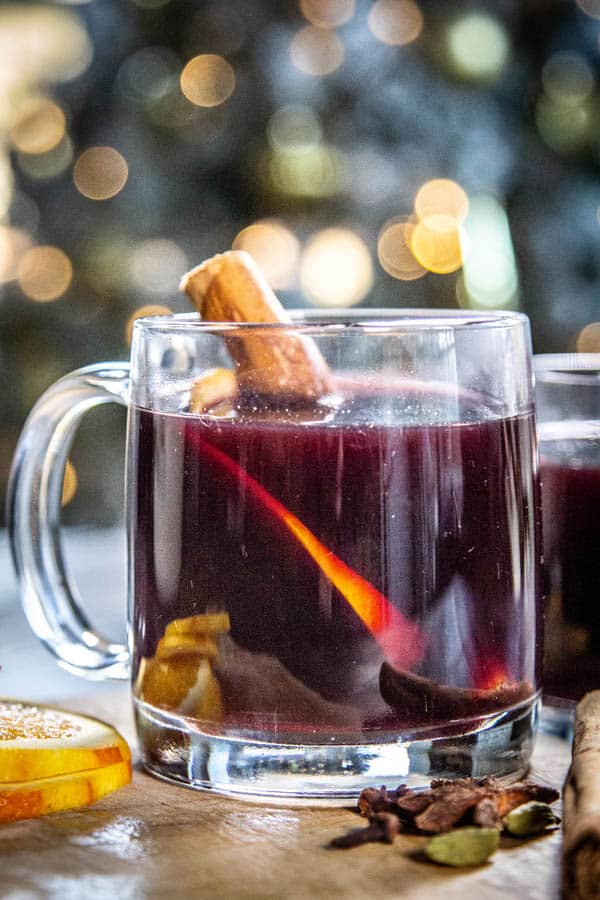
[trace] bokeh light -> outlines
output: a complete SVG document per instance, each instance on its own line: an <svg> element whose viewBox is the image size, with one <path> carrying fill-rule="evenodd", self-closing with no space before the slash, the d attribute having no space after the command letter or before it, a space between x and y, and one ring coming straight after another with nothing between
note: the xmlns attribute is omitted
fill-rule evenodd
<svg viewBox="0 0 600 900"><path fill-rule="evenodd" d="M576 153L587 146L590 130L593 126L593 119L589 109L585 105L557 102L544 93L538 100L535 111L535 119L538 130L543 140L550 148L558 153Z"/></svg>
<svg viewBox="0 0 600 900"><path fill-rule="evenodd" d="M170 239L151 239L139 243L132 251L129 264L129 276L132 286L145 294L154 294L162 296L176 293L182 275L189 267L187 257L179 245Z"/></svg>
<svg viewBox="0 0 600 900"><path fill-rule="evenodd" d="M18 153L17 158L19 167L31 180L42 181L58 177L69 168L73 159L73 147L69 137L66 133L56 146L46 152L33 154Z"/></svg>
<svg viewBox="0 0 600 900"><path fill-rule="evenodd" d="M295 282L300 250L299 241L288 227L276 219L258 221L241 230L233 241L233 249L248 251L254 259L271 287L277 290L291 288Z"/></svg>
<svg viewBox="0 0 600 900"><path fill-rule="evenodd" d="M373 270L371 257L365 242L352 230L345 228L328 228L317 233L308 242L302 255L300 278L302 288L309 300L316 305L331 307L345 307L355 305L365 298L373 284Z"/></svg>
<svg viewBox="0 0 600 900"><path fill-rule="evenodd" d="M596 19L600 19L600 0L576 0L578 7L587 15Z"/></svg>
<svg viewBox="0 0 600 900"><path fill-rule="evenodd" d="M576 340L576 350L579 352L587 352L596 353L600 352L600 322L594 322L586 325L579 333Z"/></svg>
<svg viewBox="0 0 600 900"><path fill-rule="evenodd" d="M426 219L420 220L416 225L410 236L410 245L412 252L418 261L425 269L438 274L447 274L457 270L463 265L463 252L464 242L461 238L460 226L454 216L442 213L428 215Z"/></svg>
<svg viewBox="0 0 600 900"><path fill-rule="evenodd" d="M327 30L310 25L300 29L294 36L290 44L289 51L291 60L295 67L304 73L313 76L324 76L333 72L339 68L344 61L345 55L344 43L335 31Z"/></svg>
<svg viewBox="0 0 600 900"><path fill-rule="evenodd" d="M17 267L17 278L19 286L24 294L30 299L39 302L47 302L55 300L62 296L68 289L71 283L73 272L72 264L68 257L61 249L51 246L35 246L26 251L22 256Z"/></svg>
<svg viewBox="0 0 600 900"><path fill-rule="evenodd" d="M310 148L320 143L322 136L322 128L318 117L312 108L301 104L293 104L278 108L270 118L267 131L269 140L274 149L279 150Z"/></svg>
<svg viewBox="0 0 600 900"><path fill-rule="evenodd" d="M57 146L65 135L66 123L64 112L56 103L45 97L29 97L18 107L10 132L10 139L16 150L28 154L40 154L45 153Z"/></svg>
<svg viewBox="0 0 600 900"><path fill-rule="evenodd" d="M552 55L546 62L542 70L542 82L547 95L556 102L571 106L583 103L591 93L594 87L594 75L591 67L585 58L580 54L563 52L559 52Z"/></svg>
<svg viewBox="0 0 600 900"><path fill-rule="evenodd" d="M451 217L460 223L465 220L468 210L468 197L462 187L450 179L435 179L427 182L420 188L416 195L414 205L416 215L420 219L425 219L432 215L443 215Z"/></svg>
<svg viewBox="0 0 600 900"><path fill-rule="evenodd" d="M235 74L233 68L222 56L214 54L202 54L191 59L185 66L180 77L180 84L182 92L189 101L197 106L208 108L218 106L225 102L234 92L236 83Z"/></svg>
<svg viewBox="0 0 600 900"><path fill-rule="evenodd" d="M344 157L332 147L318 144L311 146L292 147L278 150L269 155L267 165L267 179L270 188L283 197L302 199L322 199L334 196L342 191L346 177L346 162Z"/></svg>
<svg viewBox="0 0 600 900"><path fill-rule="evenodd" d="M396 46L404 45L415 41L421 33L424 22L422 13L415 0L376 0L370 10L368 17L368 24L371 31L376 38L385 44Z"/></svg>
<svg viewBox="0 0 600 900"><path fill-rule="evenodd" d="M122 154L113 147L103 146L95 146L87 149L80 155L75 164L73 174L73 179L76 187L81 194L89 199L98 201L110 199L119 193L125 186L128 176L128 165Z"/></svg>
<svg viewBox="0 0 600 900"><path fill-rule="evenodd" d="M128 345L132 344L131 343L134 323L137 319L142 318L156 316L168 316L173 315L173 311L168 306L153 304L147 304L136 309L133 314L129 317L125 327L125 337Z"/></svg>
<svg viewBox="0 0 600 900"><path fill-rule="evenodd" d="M78 478L76 469L72 462L67 458L63 479L61 502L61 506L64 507L68 505L73 499L77 491L78 483Z"/></svg>
<svg viewBox="0 0 600 900"><path fill-rule="evenodd" d="M494 196L480 195L471 198L469 213L462 232L468 239L469 252L464 255L464 270L457 283L457 299L460 307L478 309L494 309L517 308L519 298L517 269L508 218L502 205Z"/></svg>
<svg viewBox="0 0 600 900"><path fill-rule="evenodd" d="M24 254L31 246L31 237L27 232L21 229L7 226L0 225L0 285L16 280L18 267L21 260Z"/></svg>
<svg viewBox="0 0 600 900"><path fill-rule="evenodd" d="M380 232L377 247L377 253L380 264L386 273L399 280L408 281L416 280L425 275L427 270L416 259L411 248L411 241L416 222L407 218L395 218L385 223Z"/></svg>
<svg viewBox="0 0 600 900"><path fill-rule="evenodd" d="M458 75L468 80L483 81L494 79L502 73L510 57L510 43L508 34L502 22L494 16L481 10L477 10L461 15L450 26L447 37L448 51L451 65Z"/></svg>
<svg viewBox="0 0 600 900"><path fill-rule="evenodd" d="M356 0L300 0L300 9L305 18L312 24L318 27L325 28L336 28L348 22L354 15L356 4Z"/></svg>
<svg viewBox="0 0 600 900"><path fill-rule="evenodd" d="M121 66L117 74L117 82L118 90L129 99L142 103L150 103L158 99L172 89L173 85L178 86L180 68L180 64L176 54L170 48L149 46L142 48L127 58Z"/></svg>

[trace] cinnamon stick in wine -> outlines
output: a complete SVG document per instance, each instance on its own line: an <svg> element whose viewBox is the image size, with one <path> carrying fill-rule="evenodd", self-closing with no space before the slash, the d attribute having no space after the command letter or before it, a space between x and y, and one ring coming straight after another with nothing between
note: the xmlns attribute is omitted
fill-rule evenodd
<svg viewBox="0 0 600 900"><path fill-rule="evenodd" d="M317 400L331 391L331 375L323 358L313 341L306 336L282 333L269 334L267 329L257 329L254 333L225 335L226 343L234 361L240 390L246 392L287 402L309 402ZM291 323L290 318L269 286L250 255L242 251L229 251L210 258L186 274L179 285L186 292L205 321L260 324Z"/></svg>
<svg viewBox="0 0 600 900"><path fill-rule="evenodd" d="M563 895L570 900L591 900L600 897L600 691L595 691L586 695L577 706L571 764L563 790L563 846L562 873Z"/></svg>

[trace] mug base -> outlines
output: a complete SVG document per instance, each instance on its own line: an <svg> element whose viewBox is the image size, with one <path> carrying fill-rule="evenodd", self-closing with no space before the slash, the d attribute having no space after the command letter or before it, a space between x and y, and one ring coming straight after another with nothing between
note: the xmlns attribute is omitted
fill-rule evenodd
<svg viewBox="0 0 600 900"><path fill-rule="evenodd" d="M432 778L480 777L493 776L509 781L519 779L528 769L539 716L539 694L525 703L478 720L400 734L386 735L376 743L315 744L311 743L273 743L262 740L208 734L200 730L194 720L158 709L138 700L134 700L142 763L148 772L160 778L190 788L254 802L314 805L341 805L356 799L361 790L369 786L406 784L414 788L427 787Z"/></svg>

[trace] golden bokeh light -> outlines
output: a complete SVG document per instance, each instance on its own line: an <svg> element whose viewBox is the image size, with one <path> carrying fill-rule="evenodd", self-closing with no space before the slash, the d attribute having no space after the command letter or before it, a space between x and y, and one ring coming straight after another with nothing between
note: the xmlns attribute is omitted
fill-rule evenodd
<svg viewBox="0 0 600 900"><path fill-rule="evenodd" d="M411 250L418 261L425 269L438 274L447 274L457 270L463 265L463 249L464 241L461 235L460 227L455 217L447 214L439 213L429 215L424 219L418 222L411 234L410 242Z"/></svg>
<svg viewBox="0 0 600 900"><path fill-rule="evenodd" d="M356 0L300 0L300 10L304 16L311 24L321 28L336 28L346 23L353 17L356 6Z"/></svg>
<svg viewBox="0 0 600 900"><path fill-rule="evenodd" d="M133 287L145 294L158 295L162 297L177 292L181 275L189 268L188 259L179 245L172 240L158 238L140 242L134 248L129 259L129 275Z"/></svg>
<svg viewBox="0 0 600 900"><path fill-rule="evenodd" d="M546 62L542 70L542 82L547 95L555 102L569 106L575 106L585 102L593 90L594 86L594 76L592 68L582 55L575 53L559 52L552 55Z"/></svg>
<svg viewBox="0 0 600 900"><path fill-rule="evenodd" d="M375 37L383 43L394 46L406 45L416 40L422 32L424 22L422 12L413 0L376 0L371 9L368 16L368 26Z"/></svg>
<svg viewBox="0 0 600 900"><path fill-rule="evenodd" d="M600 0L576 0L577 4L582 11L589 16L596 19L600 19Z"/></svg>
<svg viewBox="0 0 600 900"><path fill-rule="evenodd" d="M309 25L300 29L293 38L290 44L289 51L291 60L295 67L306 74L314 76L322 76L332 73L343 64L345 56L345 50L343 42L336 32Z"/></svg>
<svg viewBox="0 0 600 900"><path fill-rule="evenodd" d="M64 112L56 103L45 97L29 97L19 108L15 116L10 132L10 138L13 145L20 152L30 154L40 154L45 153L57 146L65 135L66 123Z"/></svg>
<svg viewBox="0 0 600 900"><path fill-rule="evenodd" d="M300 278L302 289L312 303L319 306L336 307L345 307L357 304L368 294L373 282L373 268L370 253L364 241L352 230L345 228L328 228L317 233L308 242L302 255Z"/></svg>
<svg viewBox="0 0 600 900"><path fill-rule="evenodd" d="M585 326L578 335L576 341L576 350L579 352L600 353L600 322L594 322Z"/></svg>
<svg viewBox="0 0 600 900"><path fill-rule="evenodd" d="M312 146L294 147L275 151L268 157L267 178L270 187L283 196L308 199L319 199L334 196L342 190L346 178L347 168L346 159L335 148L320 144Z"/></svg>
<svg viewBox="0 0 600 900"><path fill-rule="evenodd" d="M298 240L291 230L278 220L266 219L257 222L241 230L232 243L233 249L246 251L252 256L271 287L277 290L290 288L294 284L298 265L300 248Z"/></svg>
<svg viewBox="0 0 600 900"><path fill-rule="evenodd" d="M78 478L76 468L69 459L66 462L63 480L61 500L61 506L64 507L72 501L76 493L78 485Z"/></svg>
<svg viewBox="0 0 600 900"><path fill-rule="evenodd" d="M105 146L95 146L87 149L80 155L75 164L73 172L73 179L76 187L81 194L89 199L98 201L110 199L119 193L124 187L128 178L128 164L122 154L113 147Z"/></svg>
<svg viewBox="0 0 600 900"><path fill-rule="evenodd" d="M412 252L411 245L412 234L416 223L407 219L396 218L385 223L380 232L377 247L377 253L380 264L386 273L399 280L408 281L416 280L425 275L427 270L419 263Z"/></svg>
<svg viewBox="0 0 600 900"><path fill-rule="evenodd" d="M18 267L20 261L24 254L31 246L31 238L29 234L21 229L0 225L0 285L12 281L16 280Z"/></svg>
<svg viewBox="0 0 600 900"><path fill-rule="evenodd" d="M153 304L149 304L139 307L129 318L125 327L125 335L128 346L131 344L134 323L137 319L154 316L168 316L173 315L173 311L168 306Z"/></svg>
<svg viewBox="0 0 600 900"><path fill-rule="evenodd" d="M215 54L202 54L191 59L185 66L181 73L180 80L181 91L190 102L197 106L208 108L216 107L224 103L234 92L236 83L235 74L233 68L222 56Z"/></svg>
<svg viewBox="0 0 600 900"><path fill-rule="evenodd" d="M467 195L460 185L449 179L434 179L423 184L416 195L414 205L416 215L422 220L434 215L442 215L451 217L460 223L467 217L469 203Z"/></svg>
<svg viewBox="0 0 600 900"><path fill-rule="evenodd" d="M17 280L22 291L29 299L39 302L49 302L57 299L67 291L71 283L73 272L72 264L66 254L57 247L49 246L35 246L26 251L22 256L17 267Z"/></svg>

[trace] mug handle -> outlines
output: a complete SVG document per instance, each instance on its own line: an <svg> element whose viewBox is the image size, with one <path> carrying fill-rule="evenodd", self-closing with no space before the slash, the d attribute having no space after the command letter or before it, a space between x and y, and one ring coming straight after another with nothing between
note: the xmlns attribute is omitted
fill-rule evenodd
<svg viewBox="0 0 600 900"><path fill-rule="evenodd" d="M93 680L128 678L130 653L126 645L109 641L95 631L81 607L78 591L70 579L65 565L60 534L60 518L62 486L67 456L77 429L84 414L97 405L114 402L127 406L129 402L130 367L128 363L101 363L82 368L67 375L50 387L36 403L25 424L16 449L9 481L7 500L9 538L25 614L34 633L53 654L61 666L71 672Z"/></svg>

